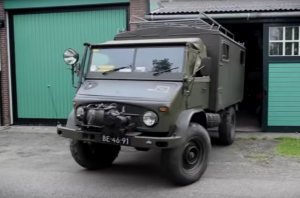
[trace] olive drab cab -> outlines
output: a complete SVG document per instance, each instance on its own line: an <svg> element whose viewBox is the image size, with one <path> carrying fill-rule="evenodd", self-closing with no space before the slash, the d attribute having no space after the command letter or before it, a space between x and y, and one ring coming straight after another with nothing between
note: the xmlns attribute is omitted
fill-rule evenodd
<svg viewBox="0 0 300 198"><path fill-rule="evenodd" d="M73 101L74 108L70 114L66 125L57 125L57 133L62 137L71 138L70 151L75 161L84 168L91 169L101 169L109 167L118 156L121 146L133 147L139 151L146 151L150 149L161 149L161 162L170 181L178 185L187 185L198 181L206 171L211 145L208 129L218 127L219 142L224 145L229 145L233 143L235 138L236 112L239 103L243 98L244 76L244 64L240 60L245 58L245 47L241 43L234 41L234 35L204 13L199 14L209 22L204 22L201 18L185 20L151 21L139 20L130 22L138 27L133 31L123 31L118 33L113 40L102 43L84 43L85 49L79 64L79 54L73 49L65 50L64 59L67 64L71 66L72 75L77 74L78 82L73 82L76 92Z"/></svg>

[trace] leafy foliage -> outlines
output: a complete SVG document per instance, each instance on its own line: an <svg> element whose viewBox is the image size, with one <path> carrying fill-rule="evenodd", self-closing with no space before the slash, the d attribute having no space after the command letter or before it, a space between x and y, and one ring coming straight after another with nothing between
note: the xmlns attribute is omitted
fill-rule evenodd
<svg viewBox="0 0 300 198"><path fill-rule="evenodd" d="M166 59L160 60L154 59L152 65L153 63L153 72L157 72L165 70L171 69L171 67L173 64L174 63L170 63L169 60L170 59Z"/></svg>

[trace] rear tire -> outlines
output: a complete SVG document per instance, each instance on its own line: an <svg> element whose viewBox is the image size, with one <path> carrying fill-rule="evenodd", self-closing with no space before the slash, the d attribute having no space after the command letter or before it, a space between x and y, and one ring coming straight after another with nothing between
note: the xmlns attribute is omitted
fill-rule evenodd
<svg viewBox="0 0 300 198"><path fill-rule="evenodd" d="M236 121L236 113L234 108L233 107L229 107L224 113L222 117L222 121L219 127L219 140L222 145L226 145L227 146L233 144L233 143L235 139Z"/></svg>
<svg viewBox="0 0 300 198"><path fill-rule="evenodd" d="M109 167L114 161L117 157L120 151L120 146L109 145L107 144L92 143L90 144L75 140L71 140L70 145L70 149L73 159L81 166L87 169L93 170L97 169L101 169Z"/></svg>
<svg viewBox="0 0 300 198"><path fill-rule="evenodd" d="M191 184L199 180L202 176L206 170L208 165L209 155L211 148L210 138L205 128L198 124L194 123L190 123L188 130L186 134L186 142L179 147L172 149L163 149L161 157L162 164L168 177L170 181L177 185L183 186Z"/></svg>

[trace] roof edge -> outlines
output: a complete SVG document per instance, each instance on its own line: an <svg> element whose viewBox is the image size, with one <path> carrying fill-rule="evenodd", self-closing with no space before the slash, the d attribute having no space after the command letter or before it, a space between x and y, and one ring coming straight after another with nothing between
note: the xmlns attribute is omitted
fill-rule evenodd
<svg viewBox="0 0 300 198"><path fill-rule="evenodd" d="M246 10L248 9L242 10L237 10L219 11L205 11L202 13L209 14L219 14L236 13L250 13L248 12L255 13L261 13L278 12L295 12L300 11L300 9L296 8L292 9L286 9L282 8L283 9L260 10L250 10L252 9ZM160 15L177 14L198 14L201 12L199 11L178 11L180 12L172 11L163 11L164 8L158 8L160 9L153 10L147 14L150 15Z"/></svg>
<svg viewBox="0 0 300 198"><path fill-rule="evenodd" d="M286 12L248 12L228 13L206 13L206 15L214 19L229 19L233 18L240 19L263 18L282 17L286 18L293 17L300 17L300 11L288 11L290 12L284 11ZM179 13L173 14L160 14L156 13L158 14L149 14L144 17L145 19L150 20L157 20L178 19L185 19L198 18L200 13L196 14L183 14Z"/></svg>

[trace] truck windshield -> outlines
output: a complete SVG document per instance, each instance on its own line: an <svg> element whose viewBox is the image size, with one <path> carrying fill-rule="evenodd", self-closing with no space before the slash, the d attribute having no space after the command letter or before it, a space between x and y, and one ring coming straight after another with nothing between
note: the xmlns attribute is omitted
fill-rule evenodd
<svg viewBox="0 0 300 198"><path fill-rule="evenodd" d="M92 54L90 67L89 68L89 72L100 72L100 73L117 68L129 66L130 67L114 72L157 72L174 68L178 68L168 71L170 73L178 72L182 72L182 69L184 61L184 56L185 46L172 46L170 47L150 47L128 48L112 48L98 49L94 49Z"/></svg>

